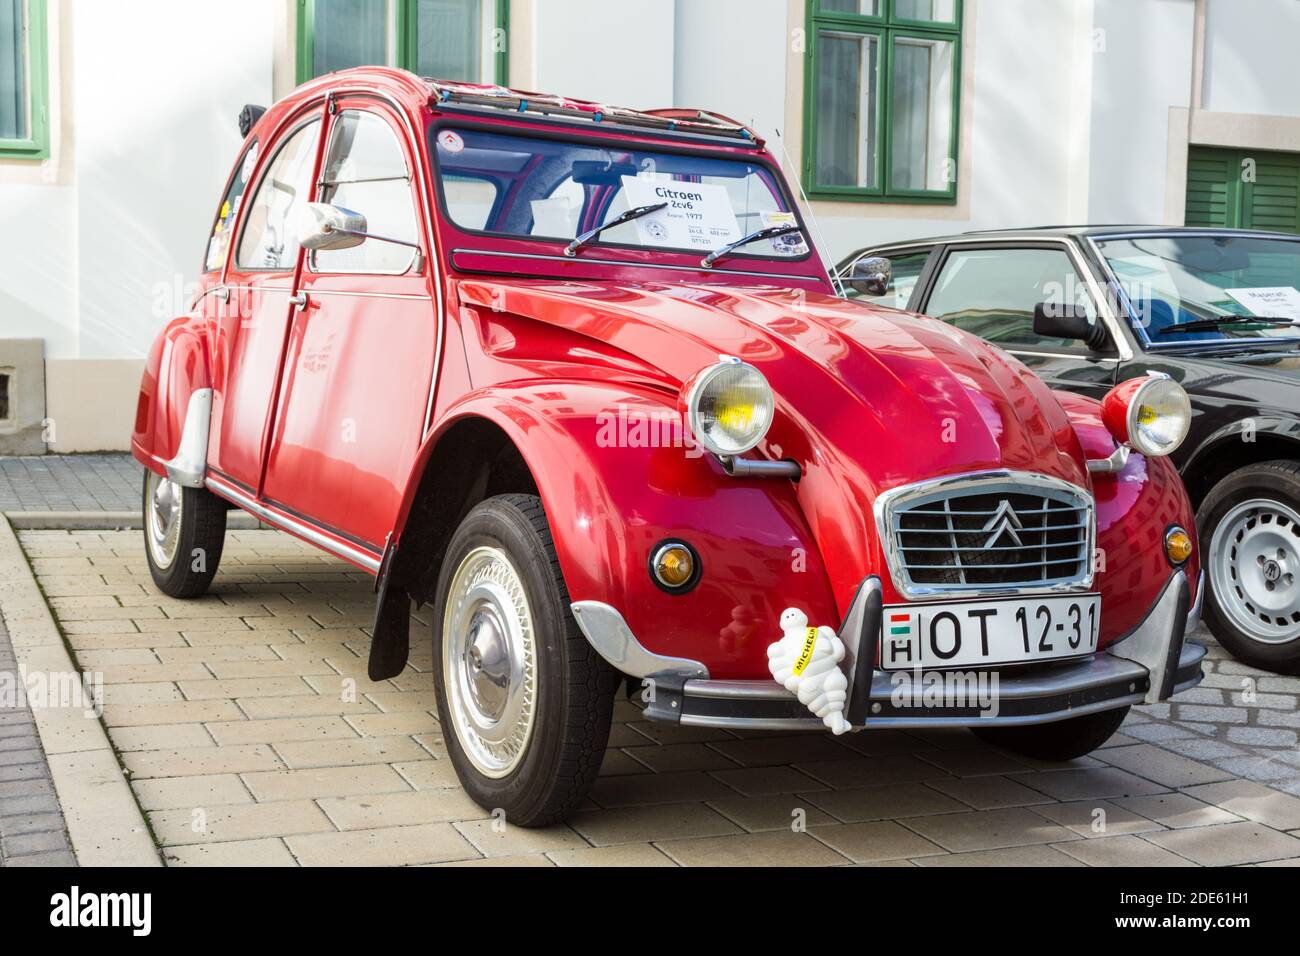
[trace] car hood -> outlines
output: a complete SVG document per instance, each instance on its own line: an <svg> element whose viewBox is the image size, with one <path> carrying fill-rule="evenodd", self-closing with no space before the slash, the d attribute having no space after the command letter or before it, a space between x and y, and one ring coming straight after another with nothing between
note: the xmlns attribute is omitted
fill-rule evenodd
<svg viewBox="0 0 1300 956"><path fill-rule="evenodd" d="M761 370L777 395L778 413L763 450L771 457L798 460L806 472L798 493L824 551L841 547L857 553L876 547L872 503L881 492L900 485L956 474L1001 469L1046 475L1090 488L1083 451L1068 417L1051 391L1020 362L981 340L931 319L805 291L670 284L612 285L557 281L460 281L459 299L474 310L485 350L506 361L548 363L551 374L560 374L561 360L580 361L591 376L606 366L674 388L722 355L737 356Z"/></svg>
<svg viewBox="0 0 1300 956"><path fill-rule="evenodd" d="M871 485L878 491L920 478L997 468L1039 472L1088 487L1083 455L1067 417L1050 390L1020 362L979 339L932 319L814 293L675 284L618 286L555 282L461 282L461 300L593 340L622 352L629 362L658 370L674 387L724 354L739 357L762 370L776 393L781 417L807 426L833 446L800 441L787 427L779 429L784 457L839 455L862 459Z"/></svg>

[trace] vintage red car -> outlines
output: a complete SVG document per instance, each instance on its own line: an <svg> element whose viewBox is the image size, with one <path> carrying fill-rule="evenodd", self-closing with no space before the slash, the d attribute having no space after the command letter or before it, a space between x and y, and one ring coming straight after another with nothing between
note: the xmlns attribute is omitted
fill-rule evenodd
<svg viewBox="0 0 1300 956"><path fill-rule="evenodd" d="M1186 431L1186 398L1175 383L1151 377L1120 384L1104 403L1049 390L1013 357L934 320L839 299L779 168L751 129L698 110L636 111L499 88L427 81L397 70L368 68L327 75L245 122L247 138L218 210L195 303L160 332L144 372L132 445L144 466L145 549L156 585L175 597L203 594L218 568L227 509L236 506L376 576L377 601L369 668L374 680L396 676L407 663L411 606L432 604L433 679L448 753L472 798L526 826L553 822L575 806L599 772L617 687L625 683L653 720L758 730L819 728L823 709L852 729L969 726L999 745L1048 758L1069 758L1102 744L1134 703L1159 701L1199 681L1203 648L1183 638L1202 597L1190 506L1167 455ZM777 644L790 636L797 646L786 675L835 648L820 678L845 688L835 701L776 681Z"/></svg>

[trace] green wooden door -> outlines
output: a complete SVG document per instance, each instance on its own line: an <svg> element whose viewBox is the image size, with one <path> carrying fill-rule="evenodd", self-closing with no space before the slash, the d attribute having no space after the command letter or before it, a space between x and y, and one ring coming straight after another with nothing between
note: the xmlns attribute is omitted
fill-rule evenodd
<svg viewBox="0 0 1300 956"><path fill-rule="evenodd" d="M1192 147L1189 152L1185 220L1186 226L1252 229L1300 233L1300 154L1266 151Z"/></svg>

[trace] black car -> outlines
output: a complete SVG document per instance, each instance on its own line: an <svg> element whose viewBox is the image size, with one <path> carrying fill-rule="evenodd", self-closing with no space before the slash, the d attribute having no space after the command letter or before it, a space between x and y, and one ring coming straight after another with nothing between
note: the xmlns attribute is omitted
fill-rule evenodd
<svg viewBox="0 0 1300 956"><path fill-rule="evenodd" d="M1189 436L1173 455L1197 511L1203 564L1210 587L1203 613L1214 634L1237 658L1275 671L1300 671L1300 236L1262 232L1140 226L1094 226L972 233L864 248L842 262L837 270L848 295L933 316L980 336L1015 355L1052 386L1101 398L1115 383L1151 372L1165 373L1181 383L1190 397L1193 415Z"/></svg>

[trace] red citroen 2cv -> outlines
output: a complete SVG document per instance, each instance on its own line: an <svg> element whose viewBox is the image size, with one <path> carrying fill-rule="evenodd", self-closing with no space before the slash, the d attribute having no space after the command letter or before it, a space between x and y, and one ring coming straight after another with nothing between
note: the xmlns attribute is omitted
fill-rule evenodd
<svg viewBox="0 0 1300 956"><path fill-rule="evenodd" d="M375 575L377 598L368 672L379 681L407 666L411 607L431 604L435 698L449 754L469 795L524 826L556 821L581 801L602 763L616 689L624 682L653 720L747 730L970 727L996 745L1050 759L1072 758L1105 742L1133 703L1160 701L1198 682L1204 648L1184 640L1202 599L1190 506L1167 455L1187 430L1186 396L1158 376L1120 384L1103 404L1051 391L1005 353L938 321L838 298L781 172L752 130L706 111L637 111L505 89L427 81L397 70L368 68L324 76L263 113L245 113L246 141L218 210L195 303L162 330L146 361L132 443L144 467L145 553L158 588L179 598L203 594L218 569L227 509L238 507Z"/></svg>

